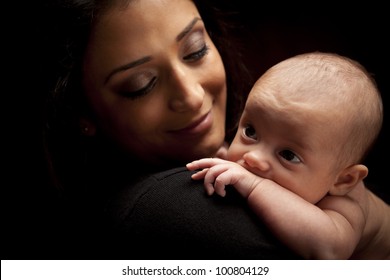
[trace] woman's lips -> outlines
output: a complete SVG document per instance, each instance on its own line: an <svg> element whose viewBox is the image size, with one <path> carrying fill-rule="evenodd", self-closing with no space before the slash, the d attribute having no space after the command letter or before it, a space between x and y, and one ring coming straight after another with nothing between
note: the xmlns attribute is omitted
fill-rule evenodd
<svg viewBox="0 0 390 280"><path fill-rule="evenodd" d="M170 132L183 135L187 134L190 135L199 134L207 132L211 128L213 121L213 117L211 111L206 114L192 123L186 127L178 130L174 130Z"/></svg>

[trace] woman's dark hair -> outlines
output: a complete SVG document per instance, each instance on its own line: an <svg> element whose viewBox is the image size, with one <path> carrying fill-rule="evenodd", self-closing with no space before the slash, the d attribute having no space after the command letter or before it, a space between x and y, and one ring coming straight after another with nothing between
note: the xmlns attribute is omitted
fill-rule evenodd
<svg viewBox="0 0 390 280"><path fill-rule="evenodd" d="M247 96L253 83L253 79L243 61L243 50L244 46L241 45L242 40L241 36L245 31L239 22L241 16L234 6L229 6L229 1L217 0L195 0L195 2L204 22L210 36L219 51L226 69L228 94L227 107L226 140L230 143L234 136L243 107Z"/></svg>
<svg viewBox="0 0 390 280"><path fill-rule="evenodd" d="M50 0L43 9L47 12L43 22L45 26L48 55L46 62L48 82L48 94L46 98L46 110L44 136L49 171L55 184L61 186L66 178L78 178L78 174L85 163L85 154L84 150L91 140L86 139L81 135L79 127L79 116L92 116L84 99L81 82L82 75L81 68L83 56L89 37L91 27L101 14L114 5L127 5L130 0ZM210 36L220 53L226 69L228 94L227 107L226 139L229 143L233 139L239 118L248 92L252 83L251 76L242 61L238 36L240 27L235 22L238 16L233 7L227 8L225 1L207 0L194 0L204 21Z"/></svg>

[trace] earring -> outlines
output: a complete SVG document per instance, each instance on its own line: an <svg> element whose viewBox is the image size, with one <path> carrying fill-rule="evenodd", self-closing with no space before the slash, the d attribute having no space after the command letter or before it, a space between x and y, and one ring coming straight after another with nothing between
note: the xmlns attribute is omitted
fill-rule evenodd
<svg viewBox="0 0 390 280"><path fill-rule="evenodd" d="M82 118L79 123L79 129L80 133L86 136L94 136L96 131L96 128L94 124L90 121Z"/></svg>

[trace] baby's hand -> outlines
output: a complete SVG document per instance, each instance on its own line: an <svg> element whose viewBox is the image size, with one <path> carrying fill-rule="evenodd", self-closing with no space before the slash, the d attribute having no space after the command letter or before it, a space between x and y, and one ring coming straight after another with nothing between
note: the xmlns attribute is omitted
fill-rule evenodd
<svg viewBox="0 0 390 280"><path fill-rule="evenodd" d="M195 170L202 169L190 177L195 180L204 179L204 185L207 193L211 196L214 192L223 197L226 195L225 186L230 185L234 187L243 198L248 198L251 193L265 179L245 169L244 167L237 163L217 158L205 158L191 162L186 165L189 170Z"/></svg>
<svg viewBox="0 0 390 280"><path fill-rule="evenodd" d="M192 179L197 180L204 179L204 184L207 194L211 195L215 192L222 196L226 196L225 186L231 183L231 177L229 173L225 173L231 168L236 164L229 161L217 158L205 158L203 159L197 160L187 164L186 166L189 170L193 170L202 169L202 170L196 173L191 176Z"/></svg>
<svg viewBox="0 0 390 280"><path fill-rule="evenodd" d="M207 173L208 169L218 164L229 163L227 160L225 160L218 158L204 158L202 159L193 161L193 162L187 164L186 166L188 170L191 170L204 169L192 175L191 178L192 178L196 180L203 179Z"/></svg>

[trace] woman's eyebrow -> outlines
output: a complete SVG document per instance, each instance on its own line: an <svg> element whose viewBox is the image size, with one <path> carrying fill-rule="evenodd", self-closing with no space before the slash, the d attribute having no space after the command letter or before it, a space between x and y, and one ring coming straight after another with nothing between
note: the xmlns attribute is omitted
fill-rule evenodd
<svg viewBox="0 0 390 280"><path fill-rule="evenodd" d="M112 76L119 72L121 72L137 66L147 62L151 60L153 56L146 56L131 62L124 65L122 65L114 69L110 72L105 80L104 84L105 84L109 81ZM195 17L176 37L176 41L179 41L183 39L193 28L197 21L202 20L198 17Z"/></svg>
<svg viewBox="0 0 390 280"><path fill-rule="evenodd" d="M197 21L202 20L198 17L194 18L178 35L177 34L176 41L179 41L189 33L192 29L196 23Z"/></svg>
<svg viewBox="0 0 390 280"><path fill-rule="evenodd" d="M118 67L111 71L105 80L104 84L106 84L113 75L119 72L124 71L147 62L151 60L153 58L150 56L146 56L141 58L126 64Z"/></svg>

